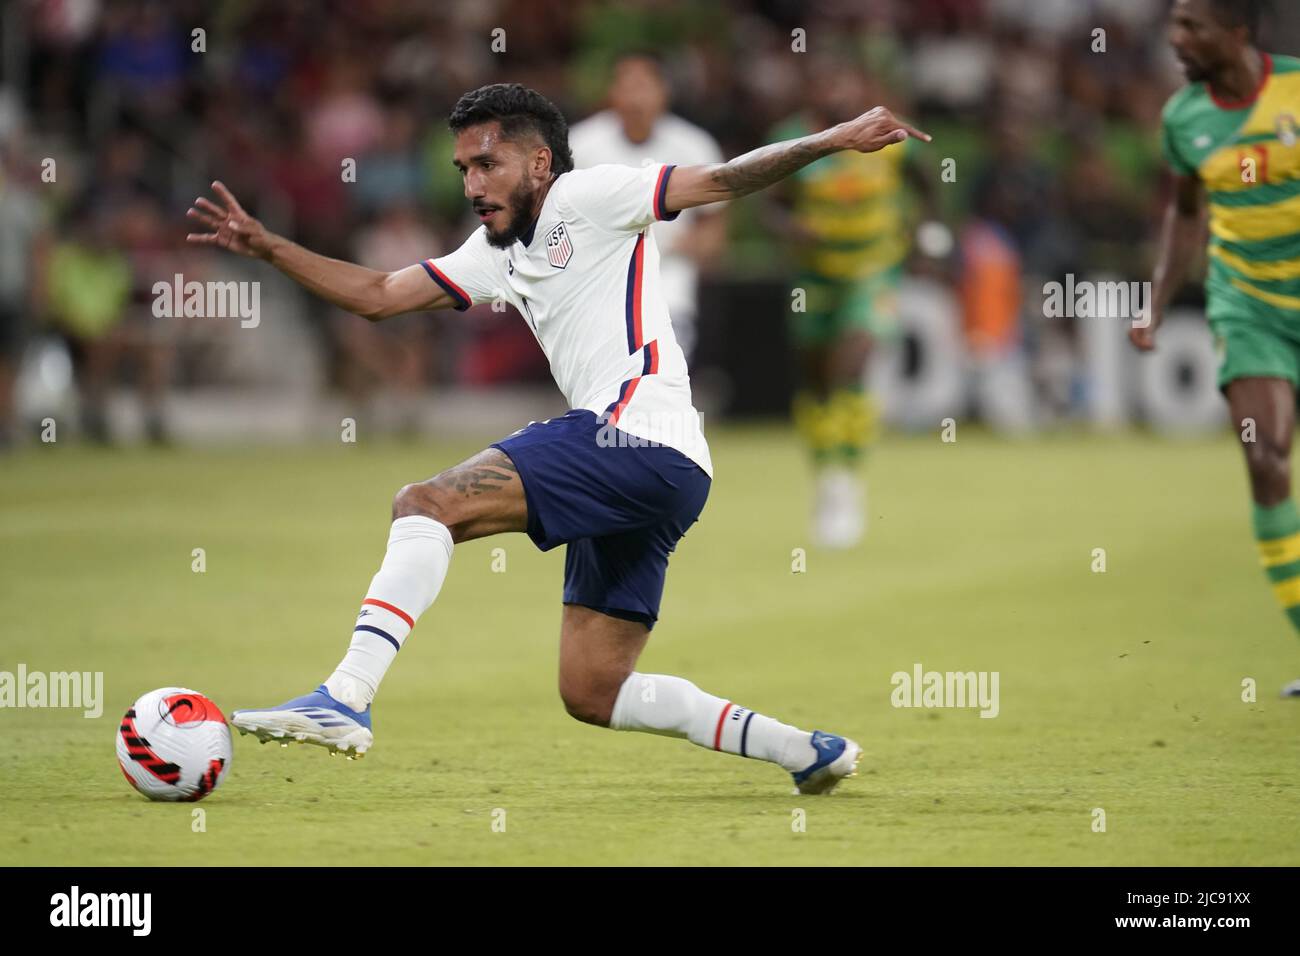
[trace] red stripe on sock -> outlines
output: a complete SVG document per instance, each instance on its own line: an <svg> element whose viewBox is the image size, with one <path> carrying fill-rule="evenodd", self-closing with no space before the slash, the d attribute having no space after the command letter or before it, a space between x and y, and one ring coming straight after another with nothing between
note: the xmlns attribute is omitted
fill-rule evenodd
<svg viewBox="0 0 1300 956"><path fill-rule="evenodd" d="M721 740L724 723L726 716L732 707L732 703L728 702L724 707L718 719L715 735L714 747L712 748L716 751L721 749Z"/></svg>
<svg viewBox="0 0 1300 956"><path fill-rule="evenodd" d="M381 600L368 598L363 601L363 605L373 605L389 611L393 613L403 620L408 626L413 629L415 622L409 615L397 607Z"/></svg>

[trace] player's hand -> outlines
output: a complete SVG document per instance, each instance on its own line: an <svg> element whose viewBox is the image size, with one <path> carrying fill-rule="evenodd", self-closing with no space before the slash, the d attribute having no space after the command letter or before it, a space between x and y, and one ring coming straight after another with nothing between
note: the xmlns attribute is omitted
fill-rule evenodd
<svg viewBox="0 0 1300 956"><path fill-rule="evenodd" d="M1156 332L1163 319L1163 314L1157 311L1152 311L1149 316L1149 322L1144 326L1132 325L1129 330L1129 338L1132 344L1140 351L1153 351L1156 346Z"/></svg>
<svg viewBox="0 0 1300 956"><path fill-rule="evenodd" d="M933 138L928 134L900 121L886 107L877 107L853 119L834 128L835 139L841 149L850 149L865 153L873 152L913 137L928 143Z"/></svg>
<svg viewBox="0 0 1300 956"><path fill-rule="evenodd" d="M270 253L271 241L274 237L260 222L245 211L223 183L215 180L211 185L221 204L215 203L204 197L198 197L186 216L212 231L201 233L190 233L185 237L192 244L215 246L243 256L266 259Z"/></svg>

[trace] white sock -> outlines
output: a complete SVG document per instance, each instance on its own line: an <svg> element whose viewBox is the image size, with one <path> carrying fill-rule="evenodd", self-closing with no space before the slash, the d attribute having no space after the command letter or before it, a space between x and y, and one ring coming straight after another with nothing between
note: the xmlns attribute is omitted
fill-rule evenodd
<svg viewBox="0 0 1300 956"><path fill-rule="evenodd" d="M348 653L324 684L330 695L358 712L364 711L373 699L383 677L418 618L434 602L444 581L453 551L453 542L449 529L439 522L425 516L410 516L396 519L391 527L386 555L379 570L373 578L357 619Z"/></svg>
<svg viewBox="0 0 1300 956"><path fill-rule="evenodd" d="M816 752L811 743L811 734L703 692L690 681L675 676L642 674L633 672L621 687L612 712L610 726L617 730L630 730L685 738L702 747L773 762L792 772L804 769L816 760Z"/></svg>

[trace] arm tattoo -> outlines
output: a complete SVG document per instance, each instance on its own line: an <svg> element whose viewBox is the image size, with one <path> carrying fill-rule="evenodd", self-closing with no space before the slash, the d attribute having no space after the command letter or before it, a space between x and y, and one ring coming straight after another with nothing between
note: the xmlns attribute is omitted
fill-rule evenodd
<svg viewBox="0 0 1300 956"><path fill-rule="evenodd" d="M730 193L732 199L750 194L787 177L796 171L834 151L818 142L817 137L805 137L761 147L735 158L713 170L711 176L714 184Z"/></svg>

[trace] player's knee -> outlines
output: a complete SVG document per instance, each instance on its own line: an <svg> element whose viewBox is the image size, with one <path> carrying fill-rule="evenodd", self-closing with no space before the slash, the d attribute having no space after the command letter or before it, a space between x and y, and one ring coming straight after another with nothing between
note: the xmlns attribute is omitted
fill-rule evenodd
<svg viewBox="0 0 1300 956"><path fill-rule="evenodd" d="M402 487L394 497L392 517L396 520L403 517L418 516L428 517L449 526L456 520L454 504L446 493L434 483L426 481L408 484Z"/></svg>
<svg viewBox="0 0 1300 956"><path fill-rule="evenodd" d="M1260 441L1247 445L1247 461L1255 500L1261 504L1272 505L1286 499L1290 494L1291 474L1289 449L1272 442Z"/></svg>
<svg viewBox="0 0 1300 956"><path fill-rule="evenodd" d="M562 674L560 682L560 695L567 713L576 720L586 723L604 727L609 727L617 691L609 693L593 682L567 679Z"/></svg>

